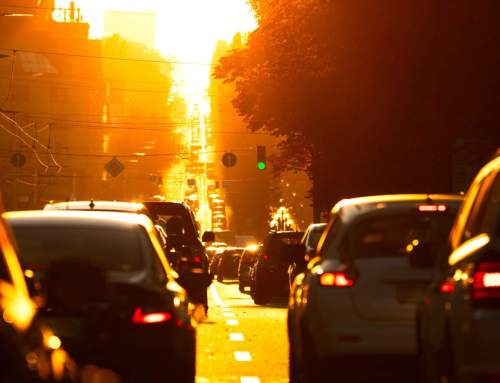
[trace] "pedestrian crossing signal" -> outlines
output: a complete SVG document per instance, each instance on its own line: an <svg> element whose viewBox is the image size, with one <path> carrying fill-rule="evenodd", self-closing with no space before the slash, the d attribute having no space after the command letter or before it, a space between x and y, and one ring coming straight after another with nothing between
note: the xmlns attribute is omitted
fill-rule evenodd
<svg viewBox="0 0 500 383"><path fill-rule="evenodd" d="M258 145L260 146L257 146L257 168L262 171L266 169L267 168L266 153L266 147L262 145Z"/></svg>

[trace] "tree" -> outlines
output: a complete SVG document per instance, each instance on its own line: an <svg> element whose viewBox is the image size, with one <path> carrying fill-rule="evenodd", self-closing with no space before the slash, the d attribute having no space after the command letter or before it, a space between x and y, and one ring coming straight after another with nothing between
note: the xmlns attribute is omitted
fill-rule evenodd
<svg viewBox="0 0 500 383"><path fill-rule="evenodd" d="M237 95L233 103L251 130L263 129L285 138L280 163L284 169L306 167L313 181L313 200L317 212L327 209L339 198L362 194L398 192L450 192L454 166L451 147L458 138L478 137L498 145L500 112L493 105L498 102L500 77L498 70L500 33L497 29L500 3L489 1L472 3L466 0L437 2L430 0L416 2L386 1L294 0L256 1L251 2L259 15L259 28L251 34L247 45L221 59L216 76L236 85Z"/></svg>

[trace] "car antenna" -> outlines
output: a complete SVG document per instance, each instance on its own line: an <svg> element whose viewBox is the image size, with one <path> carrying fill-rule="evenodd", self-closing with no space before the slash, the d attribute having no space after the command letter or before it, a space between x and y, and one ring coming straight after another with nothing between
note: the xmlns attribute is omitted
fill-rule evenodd
<svg viewBox="0 0 500 383"><path fill-rule="evenodd" d="M92 198L90 201L89 207L91 208L89 209L94 209L95 205L94 201L93 200Z"/></svg>

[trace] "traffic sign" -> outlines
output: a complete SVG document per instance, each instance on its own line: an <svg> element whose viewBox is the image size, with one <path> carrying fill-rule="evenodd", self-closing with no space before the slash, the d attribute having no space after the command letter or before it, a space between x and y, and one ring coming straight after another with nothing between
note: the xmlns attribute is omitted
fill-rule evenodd
<svg viewBox="0 0 500 383"><path fill-rule="evenodd" d="M13 166L16 167L20 168L24 166L26 162L26 158L24 154L20 152L17 152L13 154L10 161Z"/></svg>
<svg viewBox="0 0 500 383"><path fill-rule="evenodd" d="M228 152L224 154L222 158L222 162L225 167L231 167L235 166L236 162L237 162L237 158L235 154L230 152Z"/></svg>
<svg viewBox="0 0 500 383"><path fill-rule="evenodd" d="M107 163L104 167L105 170L113 177L117 177L125 168L125 166L115 157Z"/></svg>

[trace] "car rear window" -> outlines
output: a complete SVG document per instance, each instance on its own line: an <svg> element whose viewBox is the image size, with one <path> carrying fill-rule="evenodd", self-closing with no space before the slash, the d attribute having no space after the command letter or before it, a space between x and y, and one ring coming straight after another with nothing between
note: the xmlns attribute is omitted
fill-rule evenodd
<svg viewBox="0 0 500 383"><path fill-rule="evenodd" d="M295 232L293 233L279 234L271 235L267 240L264 247L265 247L264 253L269 256L271 260L278 260L281 254L281 250L284 245L291 244L298 244L302 241L303 233L299 232Z"/></svg>
<svg viewBox="0 0 500 383"><path fill-rule="evenodd" d="M35 269L43 269L54 262L62 260L82 260L98 266L108 271L130 272L140 270L144 264L144 256L140 237L141 231L135 229L101 228L86 228L66 226L12 226L20 249L20 259L23 266Z"/></svg>
<svg viewBox="0 0 500 383"><path fill-rule="evenodd" d="M402 215L379 216L364 219L356 224L350 232L354 250L353 254L353 258L396 257L406 256L415 250L424 248L428 251L436 252L445 244L450 230L454 220L454 214L449 214L443 215L439 214L429 215L406 214Z"/></svg>

